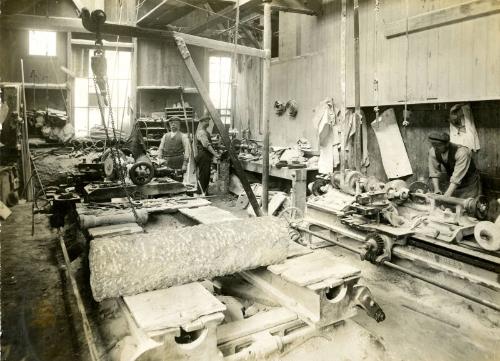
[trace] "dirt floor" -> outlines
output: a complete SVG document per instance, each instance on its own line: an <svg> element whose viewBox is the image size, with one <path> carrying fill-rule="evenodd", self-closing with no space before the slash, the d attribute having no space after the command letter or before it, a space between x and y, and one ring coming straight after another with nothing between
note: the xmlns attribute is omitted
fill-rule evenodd
<svg viewBox="0 0 500 361"><path fill-rule="evenodd" d="M72 305L73 299L68 287L64 269L62 265L57 234L49 229L48 216L41 214L35 215L35 223L34 236L32 236L32 204L21 204L12 208L13 213L1 226L1 279L2 287L1 302L2 326L1 349L1 359L14 361L85 360L86 351L81 349L79 342L79 335L74 325L78 323L73 318Z"/></svg>
<svg viewBox="0 0 500 361"><path fill-rule="evenodd" d="M403 275L362 262L354 256L335 247L328 247L327 250L344 262L348 262L362 269L364 282L372 291L377 301L386 313L386 320L378 324L361 311L357 316L329 332L295 345L279 358L286 361L319 360L358 361L362 360L429 361L493 361L500 360L500 314ZM35 215L35 236L31 237L31 204L23 204L13 208L13 214L2 225L1 233L2 329L2 360L23 361L49 361L88 360L88 354L82 336L81 323L64 269L57 234L49 230L47 215ZM174 228L193 225L188 219L170 215L156 215L151 218L147 227L151 229L161 225ZM234 198L210 199L217 206L235 213L246 218L246 211L236 210ZM100 320L96 311L87 288L83 285L82 292L93 325ZM437 279L448 281L440 274L434 274ZM105 353L107 344L99 348ZM470 292L479 292L471 287Z"/></svg>

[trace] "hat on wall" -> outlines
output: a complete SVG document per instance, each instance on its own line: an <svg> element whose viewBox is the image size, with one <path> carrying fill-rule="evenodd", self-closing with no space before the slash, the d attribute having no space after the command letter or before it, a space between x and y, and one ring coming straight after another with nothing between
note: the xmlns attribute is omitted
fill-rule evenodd
<svg viewBox="0 0 500 361"><path fill-rule="evenodd" d="M449 134L448 133L440 132L431 132L429 136L428 137L431 142L448 143L450 140Z"/></svg>

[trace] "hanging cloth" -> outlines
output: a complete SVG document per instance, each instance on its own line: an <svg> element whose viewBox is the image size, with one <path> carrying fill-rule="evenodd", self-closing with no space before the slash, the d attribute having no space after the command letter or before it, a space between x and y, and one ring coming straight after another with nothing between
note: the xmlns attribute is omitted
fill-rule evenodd
<svg viewBox="0 0 500 361"><path fill-rule="evenodd" d="M336 116L335 108L333 103L333 99L327 98L321 102L319 106L316 109L316 114L313 120L317 130L319 149L318 169L319 173L327 174L332 172L334 167L336 167L339 163L339 149L340 139Z"/></svg>
<svg viewBox="0 0 500 361"><path fill-rule="evenodd" d="M460 120L459 122L450 122L450 141L453 143L464 146L474 151L478 151L480 147L479 139L474 120L469 103L464 105L458 105L461 109ZM450 112L457 111L454 106Z"/></svg>

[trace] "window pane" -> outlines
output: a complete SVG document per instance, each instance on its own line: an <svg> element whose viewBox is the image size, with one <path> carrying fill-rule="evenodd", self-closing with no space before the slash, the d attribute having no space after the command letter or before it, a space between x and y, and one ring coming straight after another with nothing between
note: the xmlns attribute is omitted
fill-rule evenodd
<svg viewBox="0 0 500 361"><path fill-rule="evenodd" d="M83 137L88 135L87 123L88 119L88 109L86 108L79 108L75 107L75 133L76 137Z"/></svg>
<svg viewBox="0 0 500 361"><path fill-rule="evenodd" d="M84 78L75 78L75 84L74 101L75 107L87 107L88 105L88 79Z"/></svg>
<svg viewBox="0 0 500 361"><path fill-rule="evenodd" d="M56 32L38 31L29 31L29 55L54 56L56 56Z"/></svg>
<svg viewBox="0 0 500 361"><path fill-rule="evenodd" d="M209 68L209 81L212 82L219 82L220 80L220 57L210 57Z"/></svg>
<svg viewBox="0 0 500 361"><path fill-rule="evenodd" d="M220 103L221 95L221 87L219 83L210 83L209 87L209 91L211 99L214 104L214 105L218 110L221 106L221 101Z"/></svg>
<svg viewBox="0 0 500 361"><path fill-rule="evenodd" d="M227 57L222 57L224 58L219 58L221 59L220 70L220 80L223 82L230 82L231 68L231 58Z"/></svg>
<svg viewBox="0 0 500 361"><path fill-rule="evenodd" d="M219 108L231 108L231 88L230 84L222 84L220 88L221 96L220 104Z"/></svg>
<svg viewBox="0 0 500 361"><path fill-rule="evenodd" d="M89 113L89 129L96 125L102 125L102 123L99 108L90 108L88 109Z"/></svg>

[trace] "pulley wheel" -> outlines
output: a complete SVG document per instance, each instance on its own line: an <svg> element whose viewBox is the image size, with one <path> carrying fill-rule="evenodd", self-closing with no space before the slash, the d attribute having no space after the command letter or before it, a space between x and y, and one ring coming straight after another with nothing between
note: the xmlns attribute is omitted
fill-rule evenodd
<svg viewBox="0 0 500 361"><path fill-rule="evenodd" d="M130 168L129 172L129 176L133 183L137 185L143 185L149 183L152 179L154 175L154 168L152 163L144 161L145 162L137 162Z"/></svg>
<svg viewBox="0 0 500 361"><path fill-rule="evenodd" d="M418 203L424 204L426 202L425 198L416 196L414 195L419 194L424 194L429 193L430 189L427 183L420 181L414 181L416 182L412 182L409 186L410 197L413 202Z"/></svg>
<svg viewBox="0 0 500 361"><path fill-rule="evenodd" d="M312 184L310 189L312 194L316 196L320 196L326 194L327 192L327 188L330 183L329 180L323 179L316 179Z"/></svg>
<svg viewBox="0 0 500 361"><path fill-rule="evenodd" d="M250 154L254 155L258 155L259 151L259 147L257 142L252 140L249 140L248 143L248 150Z"/></svg>
<svg viewBox="0 0 500 361"><path fill-rule="evenodd" d="M245 193L241 193L238 197L237 202L236 200L236 205L238 208L239 209L246 209L246 208L249 204L249 200L246 194Z"/></svg>
<svg viewBox="0 0 500 361"><path fill-rule="evenodd" d="M104 160L104 170L105 174L108 179L112 180L115 178L115 174L114 165L111 155Z"/></svg>
<svg viewBox="0 0 500 361"><path fill-rule="evenodd" d="M231 149L235 154L239 154L241 149L241 140L237 139L233 139L231 142Z"/></svg>
<svg viewBox="0 0 500 361"><path fill-rule="evenodd" d="M356 184L363 176L364 175L360 172L356 171L349 170L351 171L346 171L347 173L345 177L344 185L353 193L357 192L356 191Z"/></svg>
<svg viewBox="0 0 500 361"><path fill-rule="evenodd" d="M484 249L490 251L496 251L500 250L500 225L494 224L493 222L485 221L481 221L475 226L474 231L474 236L477 243Z"/></svg>
<svg viewBox="0 0 500 361"><path fill-rule="evenodd" d="M485 220L487 217L489 209L489 201L487 197L483 196L479 196L475 198L474 198L469 207L467 207L467 211L469 215L473 216L480 220Z"/></svg>

